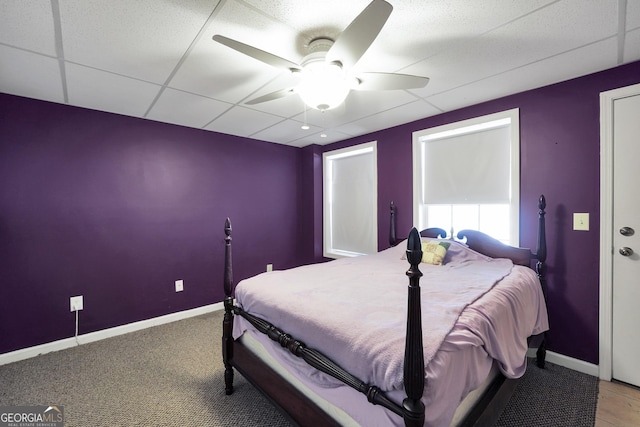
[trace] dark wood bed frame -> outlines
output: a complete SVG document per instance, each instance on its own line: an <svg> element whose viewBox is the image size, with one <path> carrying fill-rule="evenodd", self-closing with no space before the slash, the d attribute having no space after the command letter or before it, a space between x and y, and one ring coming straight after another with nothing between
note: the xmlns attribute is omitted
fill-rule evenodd
<svg viewBox="0 0 640 427"><path fill-rule="evenodd" d="M404 366L404 381L406 397L401 403L391 401L377 386L367 384L347 372L320 352L306 347L304 343L271 324L246 312L234 304L233 293L234 287L232 269L231 224L228 218L225 223L224 309L222 348L225 371L225 391L227 395L233 393L234 368L276 405L294 424L305 426L338 426L339 424L312 401L279 375L239 342L232 339L233 315L240 315L249 321L254 327L315 368L339 380L365 395L370 403L383 406L403 418L406 426L415 427L424 425L425 408L421 401L425 381L419 280L422 275L418 268L422 255L420 237L446 238L446 232L438 228L430 228L419 233L415 228L410 231L407 246L407 257L410 267L406 273L409 278L407 320ZM457 234L458 239L466 239L466 244L476 251L495 258L510 258L516 264L530 267L532 260L536 260L535 268L544 290L544 264L546 257L545 214L546 202L544 196L540 196L538 204L538 235L536 253L528 249L508 246L478 231L464 230ZM463 426L491 425L495 423L514 390L517 380L508 379L499 374L465 418ZM545 352L544 334L529 338L529 348L537 348L537 365L542 368L545 362ZM391 210L390 242L393 246L398 243L395 232L395 208L392 201Z"/></svg>

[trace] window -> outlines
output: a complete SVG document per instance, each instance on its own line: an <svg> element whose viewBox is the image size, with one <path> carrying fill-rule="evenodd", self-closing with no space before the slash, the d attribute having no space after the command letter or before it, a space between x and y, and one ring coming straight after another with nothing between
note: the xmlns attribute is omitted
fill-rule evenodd
<svg viewBox="0 0 640 427"><path fill-rule="evenodd" d="M324 256L334 258L363 255L377 252L377 164L376 141L339 150L330 151L323 154L323 185Z"/></svg>
<svg viewBox="0 0 640 427"><path fill-rule="evenodd" d="M519 109L498 113L417 132L413 136L414 206L414 223L420 229L431 227L442 227L453 235L463 229L475 229L486 233L508 244L519 245Z"/></svg>

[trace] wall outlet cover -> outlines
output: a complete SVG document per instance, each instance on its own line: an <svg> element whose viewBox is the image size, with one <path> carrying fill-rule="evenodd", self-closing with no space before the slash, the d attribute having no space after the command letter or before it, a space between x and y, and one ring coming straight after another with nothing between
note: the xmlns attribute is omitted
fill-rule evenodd
<svg viewBox="0 0 640 427"><path fill-rule="evenodd" d="M75 297L70 297L70 310L71 312L83 310L83 296L73 296Z"/></svg>
<svg viewBox="0 0 640 427"><path fill-rule="evenodd" d="M176 280L175 283L175 290L176 292L180 292L183 291L184 287L184 283L183 280Z"/></svg>

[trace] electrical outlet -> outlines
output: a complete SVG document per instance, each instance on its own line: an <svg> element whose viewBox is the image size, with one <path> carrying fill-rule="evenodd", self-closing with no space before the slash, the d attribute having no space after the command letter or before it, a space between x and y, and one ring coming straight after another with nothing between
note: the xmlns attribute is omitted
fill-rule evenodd
<svg viewBox="0 0 640 427"><path fill-rule="evenodd" d="M266 269L267 272L269 272L273 271L273 264L267 264Z"/></svg>
<svg viewBox="0 0 640 427"><path fill-rule="evenodd" d="M83 310L83 296L77 296L73 297L70 297L70 310L71 312Z"/></svg>
<svg viewBox="0 0 640 427"><path fill-rule="evenodd" d="M183 291L184 287L184 283L183 280L176 280L175 283L175 290L176 292L180 292Z"/></svg>

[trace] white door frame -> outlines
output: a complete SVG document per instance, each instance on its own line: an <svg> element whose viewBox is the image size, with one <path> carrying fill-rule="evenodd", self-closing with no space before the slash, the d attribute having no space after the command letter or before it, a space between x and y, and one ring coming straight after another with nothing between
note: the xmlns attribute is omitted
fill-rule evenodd
<svg viewBox="0 0 640 427"><path fill-rule="evenodd" d="M615 100L640 94L640 83L630 86L600 93L600 253L599 260L600 274L599 281L600 285L599 320L599 378L605 380L612 380L612 357L613 313L612 308L613 296L613 203L613 105Z"/></svg>

